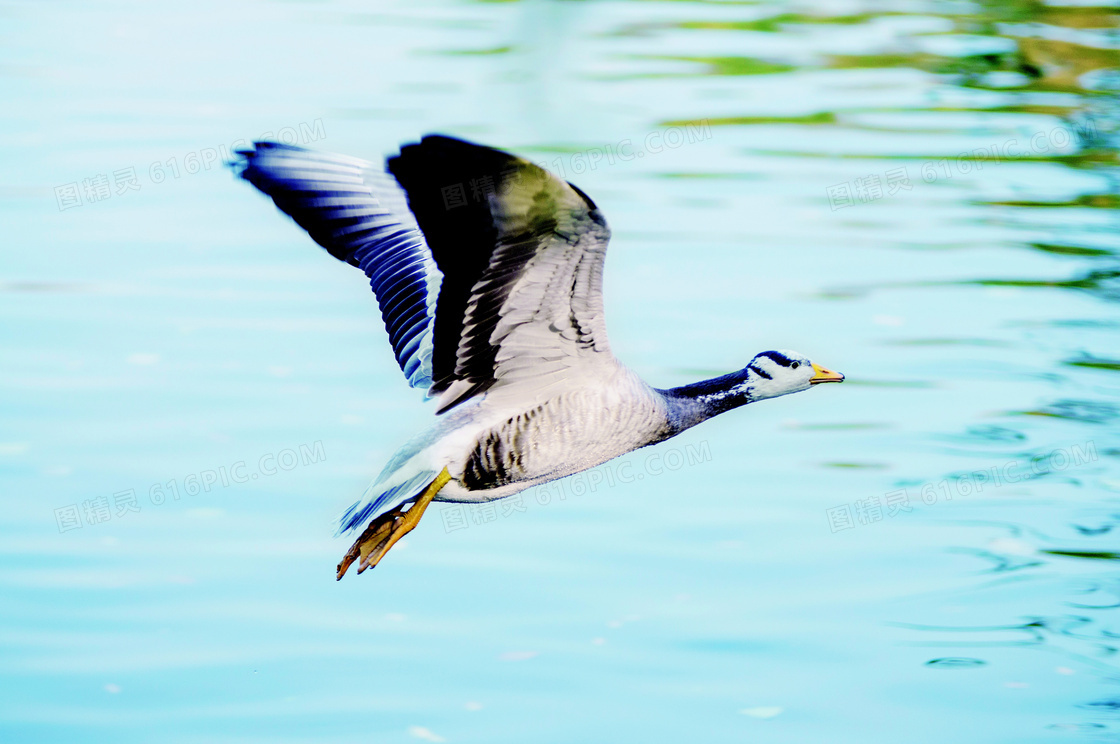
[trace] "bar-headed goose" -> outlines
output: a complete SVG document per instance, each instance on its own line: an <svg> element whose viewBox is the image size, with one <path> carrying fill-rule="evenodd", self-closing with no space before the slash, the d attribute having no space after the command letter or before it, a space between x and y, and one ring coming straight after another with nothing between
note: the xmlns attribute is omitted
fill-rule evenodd
<svg viewBox="0 0 1120 744"><path fill-rule="evenodd" d="M605 218L586 194L523 158L453 138L433 135L405 147L382 168L362 160L274 143L258 143L234 164L240 175L270 197L332 255L362 270L371 281L396 359L409 383L438 399L434 424L404 445L341 520L340 534L367 525L336 569L340 579L356 559L360 572L376 564L402 536L414 528L431 501L480 502L503 498L537 484L582 471L636 449L666 440L709 418L748 403L806 390L818 383L843 381L843 377L791 351L762 351L742 369L720 377L668 390L654 389L614 357L608 344L601 295L604 258L610 234Z"/></svg>

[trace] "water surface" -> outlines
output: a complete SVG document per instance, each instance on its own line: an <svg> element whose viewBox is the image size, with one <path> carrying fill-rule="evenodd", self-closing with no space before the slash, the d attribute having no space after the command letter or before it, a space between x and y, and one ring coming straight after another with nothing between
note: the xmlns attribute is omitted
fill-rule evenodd
<svg viewBox="0 0 1120 744"><path fill-rule="evenodd" d="M661 741L1014 743L1113 740L1120 734L1120 571L1120 316L1118 147L1119 7L1078 3L430 2L415 3L9 3L0 7L4 255L0 271L0 552L0 730L4 741L161 742L486 742ZM358 495L394 449L432 415L395 369L364 278L327 257L262 198L219 166L240 141L265 135L376 159L430 130L509 147L561 172L595 198L613 226L605 296L614 351L661 388L736 369L763 348L796 348L850 381L734 412L667 443L506 506L435 509L376 571L335 584L332 571L346 544L331 538L333 518Z"/></svg>

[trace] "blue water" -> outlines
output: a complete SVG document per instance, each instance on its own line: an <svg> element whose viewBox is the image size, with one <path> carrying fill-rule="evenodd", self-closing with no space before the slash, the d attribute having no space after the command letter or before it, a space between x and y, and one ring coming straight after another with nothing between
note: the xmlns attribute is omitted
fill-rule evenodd
<svg viewBox="0 0 1120 744"><path fill-rule="evenodd" d="M8 3L0 7L0 223L4 228L0 296L0 742L768 742L1021 744L1120 737L1120 571L1120 263L1118 7L965 2L746 4L695 2L323 3ZM219 165L241 141L263 135L374 159L431 130L510 148L563 172L598 202L615 231L606 271L606 303L614 352L661 388L740 368L758 350L789 347L848 375L848 382L734 411L665 444L504 506L440 506L374 571L336 583L332 572L348 542L332 539L333 519L355 499L397 446L432 415L395 368L364 277L329 258L263 198Z"/></svg>

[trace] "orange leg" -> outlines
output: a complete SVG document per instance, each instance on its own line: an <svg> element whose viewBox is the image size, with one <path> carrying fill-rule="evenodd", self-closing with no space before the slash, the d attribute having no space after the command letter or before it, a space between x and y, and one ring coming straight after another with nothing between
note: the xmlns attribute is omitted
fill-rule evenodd
<svg viewBox="0 0 1120 744"><path fill-rule="evenodd" d="M376 566L393 545L418 524L425 510L434 497L452 478L445 467L430 485L412 502L410 507L406 509L407 504L376 517L353 544L337 567L337 580L341 580L354 560L359 560L358 574L369 568Z"/></svg>

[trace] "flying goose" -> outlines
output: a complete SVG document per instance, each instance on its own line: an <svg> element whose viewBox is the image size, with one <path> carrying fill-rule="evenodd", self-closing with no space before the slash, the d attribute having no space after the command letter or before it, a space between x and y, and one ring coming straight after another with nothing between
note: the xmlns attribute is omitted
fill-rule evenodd
<svg viewBox="0 0 1120 744"><path fill-rule="evenodd" d="M358 501L341 516L338 535L366 525L336 569L340 580L355 560L359 573L377 564L398 540L416 526L431 500L478 503L503 498L538 484L586 470L625 453L666 440L718 414L752 402L806 390L818 383L841 381L845 378L792 351L763 351L738 372L667 390L651 387L610 353L602 304L602 271L610 231L602 214L586 193L528 161L493 148L432 134L389 158L384 169L360 159L264 141L238 153L234 170L270 198L332 255L362 270L370 280L397 361L410 385L437 399L435 423L401 447Z"/></svg>

